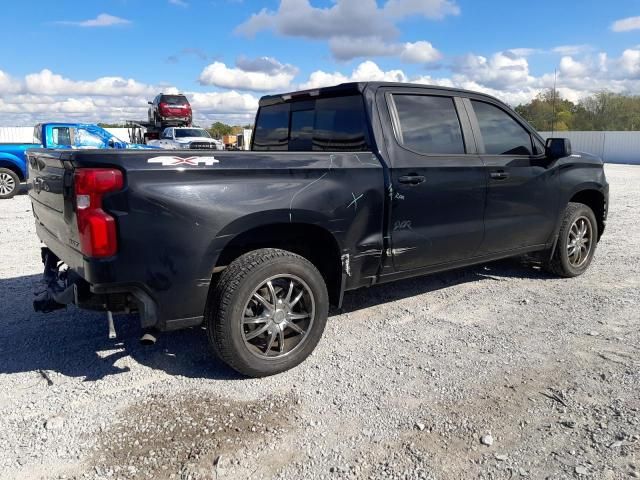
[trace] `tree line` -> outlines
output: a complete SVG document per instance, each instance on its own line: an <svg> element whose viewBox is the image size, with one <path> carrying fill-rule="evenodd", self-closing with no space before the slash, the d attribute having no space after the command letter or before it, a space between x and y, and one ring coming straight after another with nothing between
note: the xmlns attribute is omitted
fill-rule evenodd
<svg viewBox="0 0 640 480"><path fill-rule="evenodd" d="M640 96L618 94L606 91L599 92L583 99L576 104L562 97L553 88L541 93L529 103L517 106L515 110L539 131L627 131L640 130Z"/></svg>

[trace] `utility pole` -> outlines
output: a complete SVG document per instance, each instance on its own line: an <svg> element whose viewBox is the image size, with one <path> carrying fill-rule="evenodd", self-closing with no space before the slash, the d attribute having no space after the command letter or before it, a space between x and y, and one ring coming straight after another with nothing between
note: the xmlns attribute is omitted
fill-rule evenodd
<svg viewBox="0 0 640 480"><path fill-rule="evenodd" d="M551 124L552 136L554 135L555 130L555 125L556 103L556 97L557 73L557 69L558 68L554 69L554 78L552 108L552 120Z"/></svg>

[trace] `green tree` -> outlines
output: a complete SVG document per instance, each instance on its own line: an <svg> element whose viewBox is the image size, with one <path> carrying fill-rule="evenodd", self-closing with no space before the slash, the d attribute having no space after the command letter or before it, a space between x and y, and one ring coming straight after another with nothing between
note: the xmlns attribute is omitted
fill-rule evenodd
<svg viewBox="0 0 640 480"><path fill-rule="evenodd" d="M214 122L209 129L209 131L212 137L218 139L222 138L224 135L228 135L232 133L233 129L231 126L221 122Z"/></svg>
<svg viewBox="0 0 640 480"><path fill-rule="evenodd" d="M529 103L517 106L516 111L533 125L537 129L543 131L560 131L569 130L580 131L607 130L611 131L620 130L625 131L640 130L640 96L625 95L604 91L598 92L581 100L577 105L563 98L551 89L541 93Z"/></svg>
<svg viewBox="0 0 640 480"><path fill-rule="evenodd" d="M566 99L562 99L558 92L550 89L541 93L529 103L517 106L515 110L538 130L542 131L559 130L570 130L576 109L576 105Z"/></svg>

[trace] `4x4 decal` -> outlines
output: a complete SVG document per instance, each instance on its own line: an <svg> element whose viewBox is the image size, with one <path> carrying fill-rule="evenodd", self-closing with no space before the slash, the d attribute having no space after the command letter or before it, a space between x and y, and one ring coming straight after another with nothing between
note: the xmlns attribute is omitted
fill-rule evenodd
<svg viewBox="0 0 640 480"><path fill-rule="evenodd" d="M200 165L211 166L220 162L215 157L209 156L194 156L188 157L166 156L161 156L148 159L146 163L153 164L160 164L163 166L181 166L185 165L196 166Z"/></svg>

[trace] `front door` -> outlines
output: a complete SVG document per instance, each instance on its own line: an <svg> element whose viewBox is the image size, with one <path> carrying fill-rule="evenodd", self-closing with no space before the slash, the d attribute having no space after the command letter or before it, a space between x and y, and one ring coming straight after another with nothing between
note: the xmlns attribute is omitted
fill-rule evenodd
<svg viewBox="0 0 640 480"><path fill-rule="evenodd" d="M391 226L391 242L395 271L403 271L431 267L474 257L483 239L483 219L487 186L484 165L475 151L469 120L460 100L453 98L449 92L434 90L435 94L409 93L405 89L403 93L387 92L385 98L394 129L393 137L388 144L392 166L391 175L392 190L388 193L392 197Z"/></svg>
<svg viewBox="0 0 640 480"><path fill-rule="evenodd" d="M489 185L487 197L485 220L485 238L480 250L480 254L491 254L524 248L544 245L551 237L557 218L558 191L554 187L556 179L555 171L549 168L549 162L544 155L544 148L540 143L520 122L504 109L494 104L478 100L472 100L466 105L472 105L471 119L481 133L477 136L481 156L486 166L486 177Z"/></svg>

